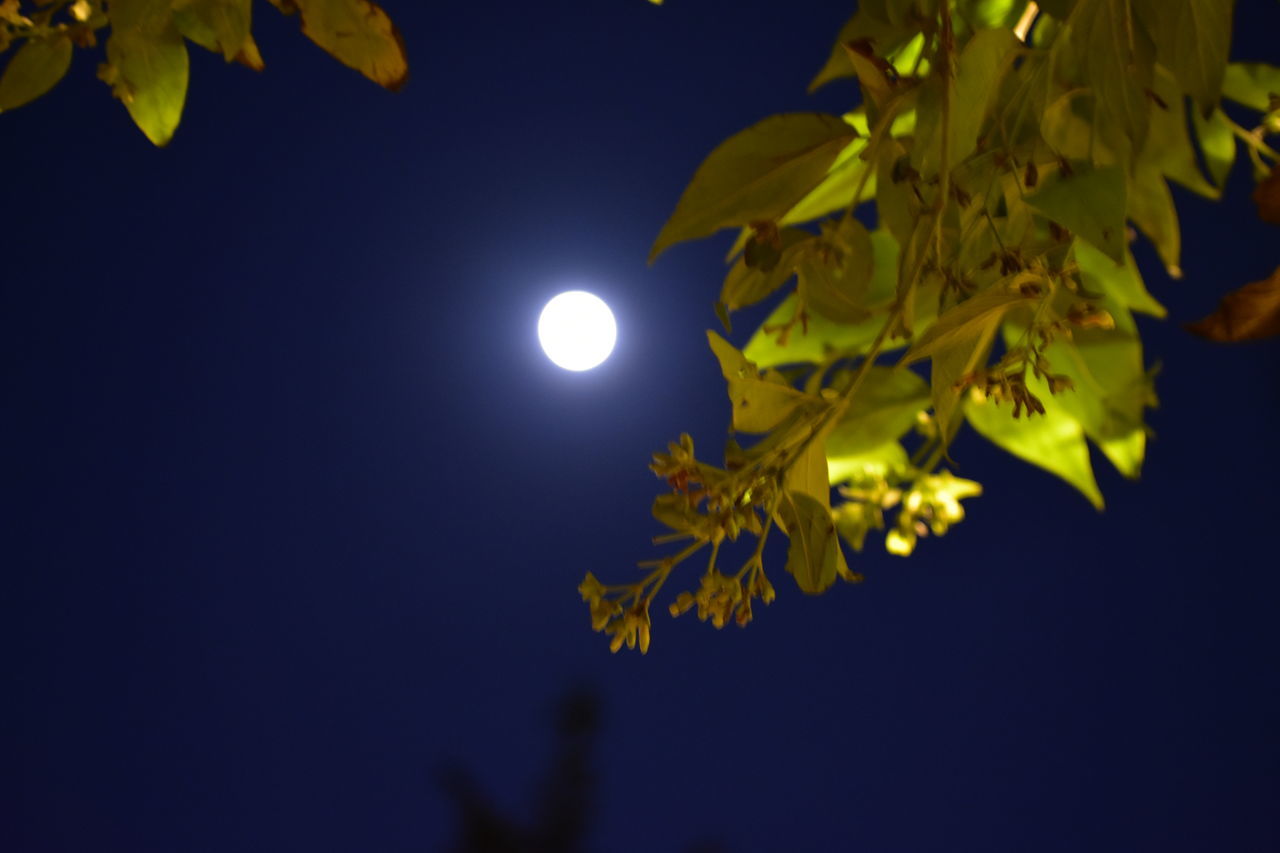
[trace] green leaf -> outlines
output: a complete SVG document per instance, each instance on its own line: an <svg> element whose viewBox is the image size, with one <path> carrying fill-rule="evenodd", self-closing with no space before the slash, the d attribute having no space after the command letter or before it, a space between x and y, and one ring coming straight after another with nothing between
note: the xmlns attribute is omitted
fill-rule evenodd
<svg viewBox="0 0 1280 853"><path fill-rule="evenodd" d="M957 339L942 348L930 360L930 385L935 424L939 431L944 449L949 445L961 423L959 416L963 408L964 380L979 367L986 363L999 325L995 323L983 325L974 335Z"/></svg>
<svg viewBox="0 0 1280 853"><path fill-rule="evenodd" d="M883 479L892 472L905 470L909 464L908 454L903 446L897 441L892 441L885 444L849 455L831 453L830 441L828 444L828 473L831 485L870 478Z"/></svg>
<svg viewBox="0 0 1280 853"><path fill-rule="evenodd" d="M730 312L753 304L765 298L783 285L795 272L798 252L806 242L814 240L814 235L800 229L784 228L779 231L780 248L778 260L772 268L767 270L749 266L745 254L738 256L726 277L721 292L720 301Z"/></svg>
<svg viewBox="0 0 1280 853"><path fill-rule="evenodd" d="M1042 290L1035 275L1024 273L1002 279L942 313L913 344L900 363L904 366L932 356L961 342L978 338L996 329L1004 315L1012 306L1020 303L1025 304L1042 296Z"/></svg>
<svg viewBox="0 0 1280 853"><path fill-rule="evenodd" d="M28 39L13 55L0 78L0 112L17 108L47 93L62 79L69 67L73 51L73 47L69 39L61 34L48 37Z"/></svg>
<svg viewBox="0 0 1280 853"><path fill-rule="evenodd" d="M891 23L885 9L885 0L862 0L858 6L858 10L841 28L830 52L827 61L810 83L808 88L811 93L832 80L853 76L854 72L845 45L852 42L870 41L888 54L911 39L916 34L909 28Z"/></svg>
<svg viewBox="0 0 1280 853"><path fill-rule="evenodd" d="M801 492L813 498L825 507L830 507L830 483L824 433L811 439L799 458L788 469L784 484L787 490Z"/></svg>
<svg viewBox="0 0 1280 853"><path fill-rule="evenodd" d="M1266 279L1248 284L1224 296L1215 312L1196 323L1188 326L1188 330L1202 337L1221 342L1234 342L1263 339L1280 335L1280 267Z"/></svg>
<svg viewBox="0 0 1280 853"><path fill-rule="evenodd" d="M728 391L732 406L734 430L756 433L768 432L801 406L821 402L783 383L761 378L757 367L727 341L715 333L707 331L709 343L721 366L722 372L728 383Z"/></svg>
<svg viewBox="0 0 1280 853"><path fill-rule="evenodd" d="M859 322L869 317L868 296L874 265L873 250L869 232L857 219L847 215L834 226L824 223L824 238L806 244L797 257L798 293L806 305L825 317L840 322Z"/></svg>
<svg viewBox="0 0 1280 853"><path fill-rule="evenodd" d="M1272 95L1280 95L1280 68L1264 63L1230 63L1226 69L1223 80L1222 93L1225 97L1261 112L1269 112L1271 108L1270 104Z"/></svg>
<svg viewBox="0 0 1280 853"><path fill-rule="evenodd" d="M650 262L674 243L708 236L721 228L777 219L818 186L841 151L856 137L854 128L838 116L815 113L795 113L773 116L729 138L707 157L682 195L673 214L662 229L650 253Z"/></svg>
<svg viewBox="0 0 1280 853"><path fill-rule="evenodd" d="M1077 489L1100 511L1105 504L1095 479L1083 430L1079 423L1065 412L1043 384L1028 375L1027 387L1040 398L1046 414L1014 420L1009 409L1000 407L990 400L981 402L971 401L966 408L966 416L969 422L981 435L1008 452L1060 477Z"/></svg>
<svg viewBox="0 0 1280 853"><path fill-rule="evenodd" d="M1207 181L1198 163L1188 130L1185 98L1172 77L1162 68L1157 68L1155 79L1155 93L1163 103L1154 104L1151 111L1151 126L1146 145L1138 162L1157 168L1165 175L1190 190L1208 198L1217 199L1221 192ZM1199 111L1192 110L1193 114L1199 116Z"/></svg>
<svg viewBox="0 0 1280 853"><path fill-rule="evenodd" d="M1211 178L1218 188L1224 187L1236 156L1236 140L1221 109L1217 109L1208 119L1203 118L1198 111L1193 111L1192 116L1200 147Z"/></svg>
<svg viewBox="0 0 1280 853"><path fill-rule="evenodd" d="M949 159L951 164L960 163L976 149L979 135L988 116L994 95L998 92L1004 76L1011 67L1021 45L1011 30L1002 28L978 30L963 49L958 60L954 88Z"/></svg>
<svg viewBox="0 0 1280 853"><path fill-rule="evenodd" d="M860 353L876 338L885 318L879 313L857 324L838 323L816 314L810 315L803 325L796 321L782 341L775 330L794 320L797 309L797 297L791 294L772 312L745 347L744 356L764 368L793 363L821 363L831 350ZM868 286L867 300L869 305L887 307L893 298L896 285L898 246L889 233L881 228L870 234L874 262L872 278Z"/></svg>
<svg viewBox="0 0 1280 853"><path fill-rule="evenodd" d="M1140 151L1145 143L1149 120L1149 105L1146 90L1151 88L1154 64L1154 46L1145 29L1131 16L1129 3L1124 0L1078 0L1068 20L1070 39L1055 41L1055 52L1064 44L1095 93L1101 111L1115 122L1133 144L1133 150Z"/></svg>
<svg viewBox="0 0 1280 853"><path fill-rule="evenodd" d="M830 509L804 492L789 491L784 493L778 509L778 516L790 540L786 569L795 579L803 593L814 595L822 593L834 583L837 575L847 572Z"/></svg>
<svg viewBox="0 0 1280 853"><path fill-rule="evenodd" d="M1141 342L1131 314L1119 304L1104 300L1101 304L1113 317L1116 326L1111 329L1096 328L1076 329L1070 339L1061 337L1043 350L1054 372L1069 377L1074 384L1074 390L1063 391L1054 397L1054 403L1079 423L1088 437L1095 442L1122 475L1134 479L1140 474L1145 448L1146 429L1144 423L1144 408L1155 403L1150 378L1144 369ZM1022 331L1006 328L1006 339L1012 341Z"/></svg>
<svg viewBox="0 0 1280 853"><path fill-rule="evenodd" d="M233 62L240 56L249 38L251 26L251 0L175 0L173 7L174 21L180 32L187 38L210 51L222 54L226 62Z"/></svg>
<svg viewBox="0 0 1280 853"><path fill-rule="evenodd" d="M402 39L398 30L383 9L368 0L270 0L286 13L295 9L300 14L303 33L334 58L386 89L396 91L407 82L409 69Z"/></svg>
<svg viewBox="0 0 1280 853"><path fill-rule="evenodd" d="M1171 70L1183 90L1195 100L1205 114L1216 108L1222 92L1223 79L1230 46L1233 8L1233 0L1142 0L1135 5L1141 21L1155 37L1159 61Z"/></svg>
<svg viewBox="0 0 1280 853"><path fill-rule="evenodd" d="M1092 293L1103 293L1128 309L1161 318L1167 314L1166 309L1147 290L1131 255L1126 253L1125 263L1118 264L1088 243L1077 240L1074 245L1075 258L1079 267L1085 290Z"/></svg>
<svg viewBox="0 0 1280 853"><path fill-rule="evenodd" d="M1118 263L1123 262L1125 247L1126 182L1124 172L1119 166L1096 167L1084 162L1071 163L1072 174L1046 179L1045 183L1026 199L1026 203L1045 216L1089 241Z"/></svg>
<svg viewBox="0 0 1280 853"><path fill-rule="evenodd" d="M106 50L113 89L137 125L154 145L163 146L169 142L181 119L189 79L189 59L183 38L175 26L167 0L115 0L107 7L113 29Z"/></svg>
<svg viewBox="0 0 1280 853"><path fill-rule="evenodd" d="M956 17L971 24L975 29L996 28L1004 27L1011 28L1018 20L1027 4L1019 0L956 0Z"/></svg>
<svg viewBox="0 0 1280 853"><path fill-rule="evenodd" d="M1140 162L1128 179L1127 200L1127 215L1143 234L1152 241L1169 275L1175 279L1181 277L1180 260L1181 241L1179 223L1173 197L1167 183L1158 169L1150 164Z"/></svg>
<svg viewBox="0 0 1280 853"><path fill-rule="evenodd" d="M911 370L872 366L850 402L849 406L827 439L827 455L833 457L854 457L896 441L915 424L918 413L929 403L929 389L924 379Z"/></svg>

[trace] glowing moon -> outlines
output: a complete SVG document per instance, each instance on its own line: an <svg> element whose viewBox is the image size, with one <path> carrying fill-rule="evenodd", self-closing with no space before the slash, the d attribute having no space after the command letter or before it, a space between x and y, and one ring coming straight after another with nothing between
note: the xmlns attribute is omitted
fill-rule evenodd
<svg viewBox="0 0 1280 853"><path fill-rule="evenodd" d="M599 366L610 354L616 341L617 331L614 316L605 302L593 294L583 291L569 291L561 293L550 300L541 313L537 326L539 341L548 358L559 367L573 371L583 371Z"/></svg>

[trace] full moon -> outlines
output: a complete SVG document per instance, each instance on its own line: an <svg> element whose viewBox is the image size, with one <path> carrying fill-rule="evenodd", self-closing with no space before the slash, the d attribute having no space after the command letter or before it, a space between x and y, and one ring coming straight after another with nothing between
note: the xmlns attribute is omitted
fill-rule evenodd
<svg viewBox="0 0 1280 853"><path fill-rule="evenodd" d="M559 367L573 371L583 371L599 366L610 354L616 341L617 331L613 315L606 303L598 297L585 291L569 291L561 293L550 300L541 312L537 329L540 343L548 358Z"/></svg>

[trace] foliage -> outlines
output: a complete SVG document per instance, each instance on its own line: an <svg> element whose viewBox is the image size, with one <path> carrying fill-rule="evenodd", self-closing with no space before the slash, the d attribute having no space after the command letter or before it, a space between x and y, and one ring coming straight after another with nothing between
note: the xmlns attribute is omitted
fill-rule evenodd
<svg viewBox="0 0 1280 853"><path fill-rule="evenodd" d="M0 77L0 113L23 105L49 92L68 71L76 48L92 50L105 38L105 61L98 66L98 75L125 106L136 125L157 147L169 143L179 123L185 102L189 74L188 41L259 72L265 66L251 32L252 0L0 0L0 53L13 51ZM282 14L299 14L303 33L332 56L385 88L396 90L407 80L408 68L400 35L384 11L369 0L269 0Z"/></svg>
<svg viewBox="0 0 1280 853"><path fill-rule="evenodd" d="M606 586L589 573L580 588L596 629L611 634L611 648L650 646L649 606L679 564L706 548L711 556L696 589L679 593L669 608L674 616L691 609L717 627L750 622L753 602L775 598L761 558L774 530L789 538L785 569L808 595L862 576L849 567L840 541L858 553L878 530L889 553L908 556L929 533L939 537L965 516L961 501L980 495L981 486L947 471L949 444L965 423L993 444L1061 478L1102 509L1088 443L1128 478L1138 476L1145 449L1144 409L1156 403L1133 314L1165 315L1143 284L1128 244L1140 236L1153 245L1171 277L1180 277L1181 241L1170 181L1209 199L1218 198L1241 143L1260 185L1255 197L1262 218L1280 222L1280 173L1266 137L1280 129L1280 68L1227 63L1234 3L1226 0L862 0L810 87L856 78L862 103L843 116L793 113L768 118L719 145L698 169L654 245L653 257L674 243L740 228L717 308L721 317L793 287L741 350L712 332L708 339L727 382L734 432L756 437L747 446L730 439L722 468L697 457L688 434L654 457L652 468L671 488L654 502L653 515L671 531L654 541L683 543L675 554L645 563L640 581ZM1280 306L1277 274L1234 295L1197 330L1223 340L1276 334ZM736 571L721 566L722 546L745 536L756 543Z"/></svg>

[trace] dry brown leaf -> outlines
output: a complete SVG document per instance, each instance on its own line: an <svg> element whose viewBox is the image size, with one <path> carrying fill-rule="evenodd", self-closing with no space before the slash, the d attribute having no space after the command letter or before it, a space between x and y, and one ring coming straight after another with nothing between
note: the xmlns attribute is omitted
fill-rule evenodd
<svg viewBox="0 0 1280 853"><path fill-rule="evenodd" d="M1184 327L1189 331L1204 338L1222 342L1234 342L1263 339L1280 335L1280 267L1266 279L1248 284L1224 296L1215 312L1198 322Z"/></svg>

